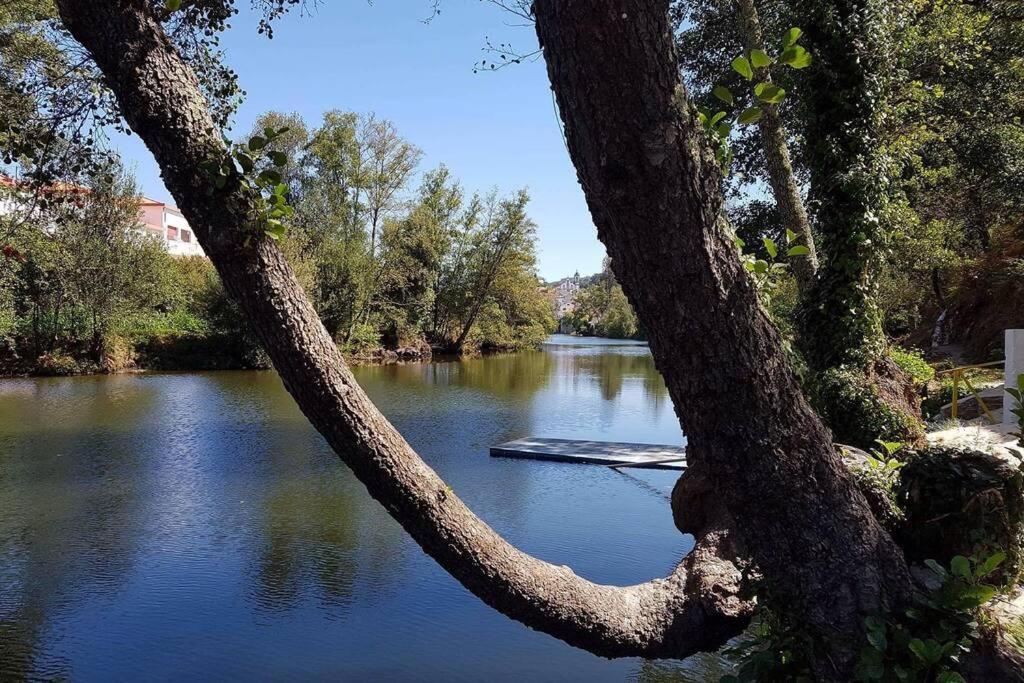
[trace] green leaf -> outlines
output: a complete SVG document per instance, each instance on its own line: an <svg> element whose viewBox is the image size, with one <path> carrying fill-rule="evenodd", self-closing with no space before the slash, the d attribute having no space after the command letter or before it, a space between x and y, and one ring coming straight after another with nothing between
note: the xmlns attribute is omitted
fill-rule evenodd
<svg viewBox="0 0 1024 683"><path fill-rule="evenodd" d="M884 627L877 629L870 629L867 634L869 643L877 650L884 652L887 648L887 641L885 629Z"/></svg>
<svg viewBox="0 0 1024 683"><path fill-rule="evenodd" d="M804 256L809 255L810 251L808 247L801 245L795 245L797 246L790 247L787 251L787 256L791 257L798 256Z"/></svg>
<svg viewBox="0 0 1024 683"><path fill-rule="evenodd" d="M710 124L713 125L717 124L722 119L726 116L726 112L722 111L718 111L710 120Z"/></svg>
<svg viewBox="0 0 1024 683"><path fill-rule="evenodd" d="M252 137L248 142L248 147L250 151L258 151L265 147L267 143L267 139L263 137L258 135Z"/></svg>
<svg viewBox="0 0 1024 683"><path fill-rule="evenodd" d="M286 234L286 227L279 221L270 219L266 221L266 232L272 239L279 240Z"/></svg>
<svg viewBox="0 0 1024 683"><path fill-rule="evenodd" d="M876 443L882 446L882 447L889 456L891 456L899 450L904 445L900 442L886 441L880 439L876 439Z"/></svg>
<svg viewBox="0 0 1024 683"><path fill-rule="evenodd" d="M288 190L288 186L282 183L278 183L274 188L273 193L278 196L282 196L286 194Z"/></svg>
<svg viewBox="0 0 1024 683"><path fill-rule="evenodd" d="M755 94L758 100L766 104L779 104L785 97L785 90L773 84L765 83L761 83L755 90Z"/></svg>
<svg viewBox="0 0 1024 683"><path fill-rule="evenodd" d="M180 9L181 5L181 0L165 0L165 10L170 13L176 12Z"/></svg>
<svg viewBox="0 0 1024 683"><path fill-rule="evenodd" d="M795 45L785 49L779 59L781 63L785 64L797 69L801 69L810 65L812 61L811 54L801 46Z"/></svg>
<svg viewBox="0 0 1024 683"><path fill-rule="evenodd" d="M754 68L763 68L769 66L772 62L771 57L763 50L759 49L755 49L750 52L750 60Z"/></svg>
<svg viewBox="0 0 1024 683"><path fill-rule="evenodd" d="M950 566L953 574L969 580L972 576L969 559L961 555L957 555L951 559Z"/></svg>
<svg viewBox="0 0 1024 683"><path fill-rule="evenodd" d="M729 89L721 85L716 85L712 91L712 94L718 99L730 105L734 105L734 97Z"/></svg>
<svg viewBox="0 0 1024 683"><path fill-rule="evenodd" d="M768 253L773 259L776 258L778 252L776 244L772 239L765 237L763 240L764 245Z"/></svg>
<svg viewBox="0 0 1024 683"><path fill-rule="evenodd" d="M960 609L967 609L983 605L997 595L999 591L995 586L981 585L965 589L957 598L955 602Z"/></svg>
<svg viewBox="0 0 1024 683"><path fill-rule="evenodd" d="M798 236L796 232L789 228L786 228L786 238L787 244L793 242Z"/></svg>
<svg viewBox="0 0 1024 683"><path fill-rule="evenodd" d="M746 109L738 116L737 121L741 124L747 124L757 122L762 118L763 112L761 108L754 106Z"/></svg>
<svg viewBox="0 0 1024 683"><path fill-rule="evenodd" d="M723 139L728 137L731 131L731 127L728 123L723 121L715 127L715 132Z"/></svg>
<svg viewBox="0 0 1024 683"><path fill-rule="evenodd" d="M244 173L247 174L253 170L254 165L254 161L250 155L242 151L236 152L235 156Z"/></svg>
<svg viewBox="0 0 1024 683"><path fill-rule="evenodd" d="M277 166L284 166L288 160L287 155L283 152L274 150L276 151L270 151L269 156L272 162Z"/></svg>
<svg viewBox="0 0 1024 683"><path fill-rule="evenodd" d="M987 558L975 571L977 577L986 577L998 568L1006 558L1006 553L1001 551L995 553Z"/></svg>
<svg viewBox="0 0 1024 683"><path fill-rule="evenodd" d="M909 649L919 658L926 663L930 663L928 649L924 642L920 639L914 637L908 644Z"/></svg>
<svg viewBox="0 0 1024 683"><path fill-rule="evenodd" d="M966 683L965 679L957 672L947 670L938 674L936 678L936 683Z"/></svg>
<svg viewBox="0 0 1024 683"><path fill-rule="evenodd" d="M260 173L258 177L259 182L266 186L274 186L280 183L282 178L281 173L271 168Z"/></svg>
<svg viewBox="0 0 1024 683"><path fill-rule="evenodd" d="M753 80L753 71L750 63L744 56L739 56L732 61L731 65L734 70L748 80Z"/></svg>
<svg viewBox="0 0 1024 683"><path fill-rule="evenodd" d="M754 262L753 267L754 272L761 274L766 273L770 265L765 261L760 259Z"/></svg>
<svg viewBox="0 0 1024 683"><path fill-rule="evenodd" d="M782 42L783 49L792 47L802 34L802 30L797 27L792 27L783 35Z"/></svg>

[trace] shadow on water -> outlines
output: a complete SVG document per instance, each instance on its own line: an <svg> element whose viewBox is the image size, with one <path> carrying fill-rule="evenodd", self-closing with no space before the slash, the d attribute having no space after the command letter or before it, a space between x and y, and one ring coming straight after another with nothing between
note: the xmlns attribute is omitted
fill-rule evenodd
<svg viewBox="0 0 1024 683"><path fill-rule="evenodd" d="M307 423L272 372L227 372L0 381L0 678L70 678L80 680L191 678L241 680L287 678L387 678L393 680L548 680L569 673L588 680L703 680L705 664L600 659L519 625L485 607L433 563L366 492ZM667 395L644 345L594 345L574 340L536 352L424 364L355 368L358 379L384 413L461 498L510 541L545 560L569 565L590 580L623 585L665 574L691 545L673 526L665 497L675 480L669 472L638 472L635 481L601 468L489 458L488 446L527 435L670 443L683 441Z"/></svg>

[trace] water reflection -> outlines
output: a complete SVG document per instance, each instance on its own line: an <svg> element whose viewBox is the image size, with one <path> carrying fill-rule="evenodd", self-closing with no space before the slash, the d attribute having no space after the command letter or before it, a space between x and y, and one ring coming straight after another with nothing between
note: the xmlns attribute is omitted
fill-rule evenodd
<svg viewBox="0 0 1024 683"><path fill-rule="evenodd" d="M605 661L520 626L486 608L431 562L340 463L306 422L273 373L228 372L0 382L0 679L33 677L87 680L150 678L255 679L296 678L385 678L397 680L560 679L567 673L590 680L697 680L693 663ZM357 368L357 379L417 450L486 521L526 551L573 568L592 580L625 584L664 574L690 545L673 527L665 497L675 480L670 472L640 472L635 480L598 468L489 458L489 445L529 434L677 443L683 440L662 383L643 344L586 346L570 339L539 352L413 365Z"/></svg>

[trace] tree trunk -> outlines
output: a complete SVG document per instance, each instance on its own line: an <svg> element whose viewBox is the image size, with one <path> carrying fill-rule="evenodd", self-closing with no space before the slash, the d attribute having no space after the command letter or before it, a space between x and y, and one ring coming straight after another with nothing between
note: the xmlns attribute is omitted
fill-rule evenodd
<svg viewBox="0 0 1024 683"><path fill-rule="evenodd" d="M809 382L816 409L827 419L841 442L868 448L879 439L914 444L923 442L919 402L912 378L889 359L878 301L877 263L885 237L881 218L887 199L887 174L885 152L879 137L880 122L889 85L890 28L899 4L881 0L798 0L797 7L813 58L804 87L805 135L811 179L810 196L815 208L817 230L824 254L813 287L799 308L797 344L812 371Z"/></svg>
<svg viewBox="0 0 1024 683"><path fill-rule="evenodd" d="M567 142L600 237L607 248L616 275L649 336L650 346L688 437L688 464L710 483L735 520L741 539L763 574L773 604L807 628L823 645L816 666L819 677L848 679L862 642L863 620L907 596L910 581L900 552L874 519L831 444L830 434L807 404L782 350L781 338L763 310L721 221L720 177L681 85L665 1L535 0L537 30L565 128Z"/></svg>
<svg viewBox="0 0 1024 683"><path fill-rule="evenodd" d="M797 3L808 45L814 56L805 85L805 133L811 177L810 196L816 210L816 222L824 253L815 288L802 312L801 347L811 368L821 370L846 364L865 366L881 353L885 345L878 305L874 260L883 239L880 214L886 198L883 150L877 133L887 86L885 56L889 50L884 36L887 0L801 0Z"/></svg>
<svg viewBox="0 0 1024 683"><path fill-rule="evenodd" d="M806 294L813 284L818 264L815 242L794 174L789 154L787 136L780 119L777 104L760 104L763 114L758 125L767 166L769 182L784 228L793 231L798 236L793 242L807 247L810 252L806 255L790 257L789 263L798 285L801 295ZM752 0L738 0L739 29L748 52L755 49L765 50L764 41L757 11ZM757 69L755 82L772 82L768 69Z"/></svg>
<svg viewBox="0 0 1024 683"><path fill-rule="evenodd" d="M220 159L226 152L193 73L165 35L147 0L58 0L58 9L67 29L90 51L115 95L126 120L154 154L166 184L222 278L227 291L240 306L265 347L284 384L308 418L371 493L431 557L483 601L512 618L602 656L684 657L700 650L714 649L741 631L748 621L752 606L738 598L739 571L728 560L736 555L723 518L714 518L698 533L696 548L669 577L630 587L602 586L583 579L566 567L549 564L515 549L475 515L418 456L358 386L275 242L267 237L257 221L253 197L241 190L235 177L218 190L199 168L205 160Z"/></svg>
<svg viewBox="0 0 1024 683"><path fill-rule="evenodd" d="M233 296L255 328L285 385L309 419L372 494L445 569L487 603L526 624L602 655L681 656L720 644L744 624L750 608L735 597L737 578L727 529L734 523L717 503L723 502L764 577L773 601L821 639L817 671L821 678L847 679L862 641L862 621L905 597L910 582L900 553L878 525L831 445L829 433L808 406L783 355L779 335L766 316L725 232L719 226L719 178L680 85L665 2L537 0L537 25L574 160L601 237L612 255L615 271L651 338L651 347L689 437L692 466L679 487L713 495L682 497L677 509L703 499L682 521L699 535L696 549L670 578L626 588L599 586L516 550L476 517L416 454L360 390L276 245L254 220L254 201L233 178L220 190L199 170L202 163L226 153L194 75L167 39L145 0L58 0L63 22L97 60L128 122L156 156L165 181Z"/></svg>

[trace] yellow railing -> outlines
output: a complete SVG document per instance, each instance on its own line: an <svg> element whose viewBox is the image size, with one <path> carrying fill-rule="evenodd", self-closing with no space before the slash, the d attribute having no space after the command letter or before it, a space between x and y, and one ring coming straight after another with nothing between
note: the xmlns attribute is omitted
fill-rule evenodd
<svg viewBox="0 0 1024 683"><path fill-rule="evenodd" d="M950 417L955 420L958 416L959 386L961 381L973 397L991 423L995 424L999 422L995 417L967 376L966 371L976 369L1001 366L1005 364L1005 361L996 361L987 363L957 367L935 373L939 375L951 374L952 378L952 393Z"/></svg>

